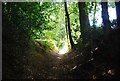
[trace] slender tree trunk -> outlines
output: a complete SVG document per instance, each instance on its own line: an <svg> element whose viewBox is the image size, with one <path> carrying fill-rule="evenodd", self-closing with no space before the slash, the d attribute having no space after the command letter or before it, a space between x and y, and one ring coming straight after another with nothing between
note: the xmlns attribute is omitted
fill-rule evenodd
<svg viewBox="0 0 120 81"><path fill-rule="evenodd" d="M66 33L68 46L68 49L72 48L71 47L69 36L69 35L68 32L69 34L68 30L68 26L67 22L68 24L67 17L65 15L65 21Z"/></svg>
<svg viewBox="0 0 120 81"><path fill-rule="evenodd" d="M88 16L85 10L86 6L85 2L78 2L79 12L79 17L80 25L80 29L81 35L82 43L85 44L89 42L90 44L90 36L91 38L90 33L90 25Z"/></svg>
<svg viewBox="0 0 120 81"><path fill-rule="evenodd" d="M72 39L70 26L70 20L67 8L67 4L66 0L65 0L64 4L66 16L68 29L68 33L70 41L71 47L72 49L74 45L74 43Z"/></svg>
<svg viewBox="0 0 120 81"><path fill-rule="evenodd" d="M120 28L120 0L119 2L115 2L116 8L117 21L117 27Z"/></svg>
<svg viewBox="0 0 120 81"><path fill-rule="evenodd" d="M109 17L108 10L108 2L101 2L102 12L102 16L103 26L103 30L104 34L107 34L111 29Z"/></svg>

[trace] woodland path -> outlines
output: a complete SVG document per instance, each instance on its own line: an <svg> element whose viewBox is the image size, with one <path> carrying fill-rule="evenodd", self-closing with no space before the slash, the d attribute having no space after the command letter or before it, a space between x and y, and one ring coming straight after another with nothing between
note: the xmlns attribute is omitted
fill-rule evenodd
<svg viewBox="0 0 120 81"><path fill-rule="evenodd" d="M55 56L54 54L53 58L51 54L51 56L49 55L48 54L46 61L42 64L44 64L44 68L46 68L46 70L44 70L45 72L46 79L63 79L68 78L66 79L70 78L68 75L68 73L72 67L72 65L68 65L68 64L64 62L67 62L67 59L64 58L64 55L57 55Z"/></svg>
<svg viewBox="0 0 120 81"><path fill-rule="evenodd" d="M39 55L35 57L35 56L32 57L31 55L30 58L28 57L29 60L31 58L30 62L27 62L29 63L31 62L32 63L27 65L31 67L32 68L28 68L31 70L31 75L29 75L30 77L28 78L37 79L70 79L72 78L70 74L71 71L77 67L75 63L74 57L76 57L75 54L76 53L69 52L71 53L67 53L63 55L60 55L56 53L51 51L52 52L46 53L42 52L44 51L39 51L42 49L37 49L39 50L36 54L34 51L33 55L36 55L34 54ZM38 57L40 55L43 57Z"/></svg>

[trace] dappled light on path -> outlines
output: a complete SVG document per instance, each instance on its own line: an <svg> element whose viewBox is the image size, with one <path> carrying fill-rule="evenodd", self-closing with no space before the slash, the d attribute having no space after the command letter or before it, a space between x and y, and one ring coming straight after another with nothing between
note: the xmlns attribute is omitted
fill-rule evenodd
<svg viewBox="0 0 120 81"><path fill-rule="evenodd" d="M68 43L66 41L65 44L62 49L60 49L58 54L62 55L68 52Z"/></svg>

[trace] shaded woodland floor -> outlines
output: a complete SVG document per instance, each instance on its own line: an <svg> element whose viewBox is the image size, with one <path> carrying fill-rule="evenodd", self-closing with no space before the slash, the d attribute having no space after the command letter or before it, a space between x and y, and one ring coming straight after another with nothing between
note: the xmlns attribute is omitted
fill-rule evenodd
<svg viewBox="0 0 120 81"><path fill-rule="evenodd" d="M119 79L119 71L120 73L119 66L119 60L120 54L119 56L120 50L119 42L120 40L120 30L118 29L111 32L111 33L103 38L98 46L93 50L91 50L89 46L87 47L82 48L81 50L77 48L80 46L75 46L70 52L63 55L59 55L51 50L48 50L47 52L39 46L39 44L35 42L33 44L36 46L33 48L31 48L26 51L27 56L24 56L24 60L20 62L15 62L17 63L22 66L22 64L24 64L22 68L21 68L22 70L19 69L15 70L16 67L17 69L17 65L11 65L13 64L11 63L15 61L7 61L5 60L9 58L10 59L10 57L6 56L8 57L3 57L3 79L19 79L21 75L23 76L22 79ZM3 51L5 54L4 50ZM14 66L14 68L12 67Z"/></svg>
<svg viewBox="0 0 120 81"><path fill-rule="evenodd" d="M24 75L27 75L26 78L31 79L75 79L79 78L77 79L83 78L83 75L88 71L86 70L84 70L83 66L81 69L81 65L84 64L85 60L84 59L85 57L76 50L72 50L72 51L63 55L59 55L56 53L52 51L48 53L49 52L45 53L42 49L39 48L39 51L38 48L34 49L36 50L30 50L30 55L32 56L27 57L28 59L28 65L25 66L27 66L25 72L26 70L26 74ZM93 68L93 66L88 66L91 68ZM77 74L76 72L76 68L78 72L79 71ZM84 78L89 79L86 76ZM87 63L87 60L86 61ZM79 67L79 70L78 69ZM89 74L89 71L88 72Z"/></svg>

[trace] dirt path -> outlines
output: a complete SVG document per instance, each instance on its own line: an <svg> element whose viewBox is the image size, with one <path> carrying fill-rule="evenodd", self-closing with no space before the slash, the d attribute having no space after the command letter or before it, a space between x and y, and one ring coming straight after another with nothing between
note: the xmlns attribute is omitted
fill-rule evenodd
<svg viewBox="0 0 120 81"><path fill-rule="evenodd" d="M43 53L42 55L40 50L39 53L35 52L31 53L30 51L31 54L28 58L28 62L26 66L27 66L26 69L26 74L24 75L28 75L26 77L30 79L59 79L67 77L68 76L66 76L69 71L70 67L70 65L65 64L65 57L64 55L60 55L56 54L53 52L45 54L46 53L42 52Z"/></svg>
<svg viewBox="0 0 120 81"><path fill-rule="evenodd" d="M67 79L71 78L69 75L70 70L75 66L72 64L68 64L67 61L68 61L64 55L55 55L57 56L49 54L46 58L46 59L43 63L44 67L43 65L43 69L45 74L46 79L63 79L67 78Z"/></svg>
<svg viewBox="0 0 120 81"><path fill-rule="evenodd" d="M72 50L72 51L68 53L63 55L59 55L56 53L52 51L48 52L43 51L41 48L40 49L38 45L37 49L33 50L30 50L28 59L28 63L25 65L27 66L26 69L26 74L24 75L27 75L26 78L31 79L72 79L77 77L75 75L79 75L75 73L77 72L79 73L80 68L79 70L79 67L82 62L83 58L79 52L76 53L76 52ZM78 68L77 70L75 69L77 68ZM75 77L73 77L74 74ZM75 70L76 70L76 72L74 71Z"/></svg>
<svg viewBox="0 0 120 81"><path fill-rule="evenodd" d="M69 69L68 65L64 65L63 60L63 55L58 55L54 58L50 58L52 57L52 55L47 57L52 60L48 62L48 60L46 66L50 68L48 68L49 70L47 73L47 79L61 79L66 77L68 71L69 71L68 67Z"/></svg>

